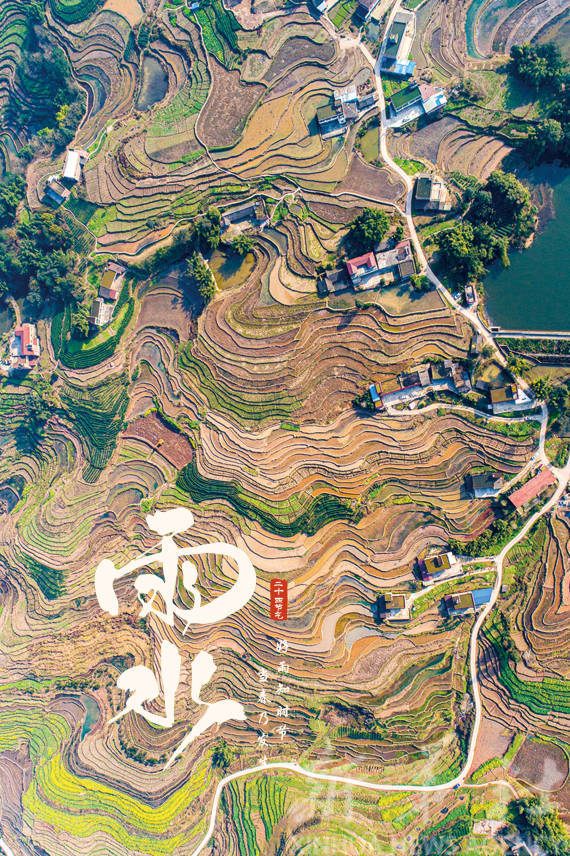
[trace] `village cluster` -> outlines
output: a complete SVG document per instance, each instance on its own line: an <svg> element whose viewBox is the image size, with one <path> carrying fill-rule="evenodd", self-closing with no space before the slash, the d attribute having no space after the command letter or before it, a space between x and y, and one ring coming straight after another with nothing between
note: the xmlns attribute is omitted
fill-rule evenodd
<svg viewBox="0 0 570 856"><path fill-rule="evenodd" d="M430 588L434 583L457 579L465 574L462 557L447 551L427 558L417 560L417 575L424 588ZM508 500L513 509L519 514L526 514L545 492L557 484L556 478L550 469L541 467L529 480L508 495ZM449 617L471 615L483 608L492 599L493 587L482 587L443 595L441 600L442 612ZM375 609L376 620L409 620L413 613L413 605L418 593L390 592L378 594ZM467 488L474 498L496 498L504 486L504 480L499 474L490 470L470 475L467 480Z"/></svg>

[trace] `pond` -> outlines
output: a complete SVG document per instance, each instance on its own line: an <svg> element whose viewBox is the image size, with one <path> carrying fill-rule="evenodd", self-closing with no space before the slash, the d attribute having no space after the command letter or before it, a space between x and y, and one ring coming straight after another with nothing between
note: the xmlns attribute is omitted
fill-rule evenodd
<svg viewBox="0 0 570 856"><path fill-rule="evenodd" d="M536 236L532 246L527 250L510 253L511 266L505 269L495 265L485 280L485 308L492 324L510 330L570 331L570 270L568 248L568 225L570 221L570 171L559 170L562 177L554 187L554 207L555 215Z"/></svg>
<svg viewBox="0 0 570 856"><path fill-rule="evenodd" d="M240 285L245 281L252 271L255 264L255 257L253 253L247 253L244 257L240 256L236 253L226 252L222 250L216 250L213 254L209 263L212 271L215 277L218 288L222 290Z"/></svg>
<svg viewBox="0 0 570 856"><path fill-rule="evenodd" d="M86 694L82 694L81 699L86 711L86 714L80 737L81 740L90 732L99 719L100 713L99 708L95 700L92 696Z"/></svg>
<svg viewBox="0 0 570 856"><path fill-rule="evenodd" d="M136 108L141 111L146 110L154 104L163 99L166 94L168 86L168 76L156 58L152 56L145 56L142 69L142 82L141 89L136 104Z"/></svg>

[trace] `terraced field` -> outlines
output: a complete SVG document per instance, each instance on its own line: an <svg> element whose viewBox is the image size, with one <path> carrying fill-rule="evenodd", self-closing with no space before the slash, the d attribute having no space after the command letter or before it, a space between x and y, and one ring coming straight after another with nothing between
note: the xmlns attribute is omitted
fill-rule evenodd
<svg viewBox="0 0 570 856"><path fill-rule="evenodd" d="M352 405L372 381L387 382L420 363L455 359L469 366L473 329L436 291L318 296L314 282L323 262L335 264L350 223L366 205L392 212L404 202L405 184L390 170L366 163L354 148L355 128L341 139L321 139L314 115L337 87L371 84L370 66L355 45L340 43L303 5L284 10L268 3L233 12L216 0L201 5L49 0L46 19L87 94L87 109L74 141L90 153L82 184L66 205L67 222L81 238L90 288L108 257L131 263L110 326L85 341L73 337L70 306L39 322L42 367L27 380L0 384L0 821L2 835L17 854L192 854L205 835L220 776L270 761L299 760L305 768L391 784L435 785L452 780L465 762L473 693L468 666L473 617L447 616L440 595L495 582L489 561L471 563L465 576L422 591L416 559L480 535L505 511L505 500L474 499L466 489L469 474L491 468L507 480L524 469L538 448L537 423L484 418L448 402L424 409L368 413ZM224 788L208 853L245 854L412 852L424 837L469 836L475 819L505 815L500 789L382 793L338 787L273 770L233 781ZM553 515L509 557L508 588L500 605L514 616L510 633L521 658L508 658L496 614L485 624L480 665L486 729L499 735L501 764L530 768L533 745L518 757L505 735L539 731L563 753L569 715L566 616L570 603L567 568L570 530L564 517ZM237 578L233 563L208 552L184 564L175 588L176 618L166 624L134 575L115 580L118 614L103 611L94 571L104 557L119 567L157 547L152 514L177 506L192 510L194 526L175 537L181 546L226 542L244 549L256 569L256 589L245 607L215 624L184 624L182 611L227 592ZM231 283L216 266L217 289L205 307L188 283L184 259L145 267L152 253L212 204L222 209L261 197L269 215ZM482 156L481 138L456 118L447 117L398 144L400 157L484 177L504 151L490 138ZM158 651L167 640L182 654L173 727L161 728L138 713L125 712L125 669L147 667L168 690ZM468 44L450 37L464 23L468 5L427 2L421 10L420 49L434 59L436 77L451 79L467 60ZM195 739L171 765L166 764L208 704L238 699L246 716L224 722ZM2 80L11 78L22 14L18 4L0 0ZM145 110L138 109L144 58L154 57L168 78L166 94ZM28 205L37 208L42 181L63 162L40 151L28 168ZM35 378L42 376L52 401L49 418L35 433L28 432ZM393 591L411 597L415 606L407 620L379 619L379 597ZM217 668L198 703L192 668L197 653L210 652ZM288 583L288 619L278 624L270 616L271 583ZM7 128L0 140L6 163L23 144ZM161 693L144 708L160 717L167 702ZM221 244L216 255L236 261L236 247Z"/></svg>

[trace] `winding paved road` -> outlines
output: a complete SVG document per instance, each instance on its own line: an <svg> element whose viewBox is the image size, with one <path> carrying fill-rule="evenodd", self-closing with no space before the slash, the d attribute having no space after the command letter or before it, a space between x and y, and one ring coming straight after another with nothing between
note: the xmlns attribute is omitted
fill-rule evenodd
<svg viewBox="0 0 570 856"><path fill-rule="evenodd" d="M539 518L555 507L566 488L570 477L570 459L563 469L552 469L558 483L555 493L540 509L536 511L522 528L494 559L497 573L490 601L478 615L471 632L469 650L469 665L475 710L475 717L470 737L467 758L459 774L447 782L435 785L385 784L371 782L355 778L315 772L303 768L296 762L285 762L265 763L243 769L222 778L217 786L211 808L208 830L190 856L199 856L210 841L215 829L217 811L224 787L232 781L269 770L279 769L317 781L325 781L382 792L386 791L424 793L441 792L461 786L470 788L487 787L492 784L504 786L516 796L516 791L508 781L499 781L480 784L465 784L474 758L482 717L482 707L479 682L477 671L478 636L485 620L494 607L501 588L505 558L513 547L524 538ZM422 269L451 306L463 314L497 353L501 363L505 362L503 355L498 350L489 331L476 314L459 305L428 265L416 231L412 216L413 181L394 161L388 151L386 143L386 109L379 68L379 60L375 62L367 48L359 42L361 49L373 67L381 112L380 149L385 162L404 182L407 189L405 216L410 234ZM548 413L546 406L543 402L542 407L539 448L533 459L548 464L545 448L545 441ZM8 844L0 837L0 848L6 856L14 856ZM397 1L387 23L386 33L401 4ZM338 39L341 44L347 44L357 40Z"/></svg>
<svg viewBox="0 0 570 856"><path fill-rule="evenodd" d="M506 787L516 796L516 791L509 782L501 781L476 785L465 783L474 759L482 717L482 707L478 674L477 675L478 636L485 620L494 607L501 589L505 559L512 547L522 540L538 519L554 507L566 489L570 475L570 459L566 466L559 470L552 468L558 482L558 486L552 498L536 511L522 528L494 559L496 574L491 600L478 615L471 632L469 650L469 666L475 710L475 716L465 763L459 774L447 782L436 785L385 784L370 782L354 778L314 772L303 768L296 762L268 763L238 771L221 779L217 786L211 810L209 826L204 838L190 856L199 856L214 833L217 811L223 789L229 782L254 774L272 769L285 770L314 780L326 781L376 791L404 791L418 793L428 793L448 790L458 787L486 787L494 783ZM449 304L464 315L469 322L492 348L501 364L505 365L505 358L498 349L490 332L476 313L461 306L429 267L416 231L412 215L413 181L394 161L388 151L386 141L386 108L380 73L380 58L376 62L364 44L358 43L373 68L381 113L380 150L385 163L404 181L407 191L405 217L421 268ZM548 417L547 406L542 402L541 427L538 450L533 459L548 464L545 448L545 440ZM400 5L398 1L393 8L386 27L386 34ZM356 39L338 39L340 47L352 45ZM527 387L526 383L519 379L522 387Z"/></svg>

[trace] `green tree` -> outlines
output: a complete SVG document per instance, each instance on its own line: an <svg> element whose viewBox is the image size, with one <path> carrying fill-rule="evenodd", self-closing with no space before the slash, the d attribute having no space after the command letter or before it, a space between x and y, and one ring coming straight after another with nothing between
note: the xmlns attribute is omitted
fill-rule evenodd
<svg viewBox="0 0 570 856"><path fill-rule="evenodd" d="M229 767L234 759L235 755L234 751L228 746L225 740L221 739L217 743L214 748L211 759L212 767L224 773Z"/></svg>
<svg viewBox="0 0 570 856"><path fill-rule="evenodd" d="M89 310L85 304L81 304L78 308L72 315L71 324L71 332L73 337L77 339L87 339L90 333Z"/></svg>
<svg viewBox="0 0 570 856"><path fill-rule="evenodd" d="M430 291L432 287L431 283L428 277L424 275L420 274L413 274L410 279L412 286L417 292L424 293Z"/></svg>
<svg viewBox="0 0 570 856"><path fill-rule="evenodd" d="M550 378L548 377L543 378L539 377L532 381L530 385L533 392L537 399L547 401L551 395L553 386Z"/></svg>
<svg viewBox="0 0 570 856"><path fill-rule="evenodd" d="M243 257L253 250L253 240L248 236L240 232L232 241L231 246L234 252Z"/></svg>
<svg viewBox="0 0 570 856"><path fill-rule="evenodd" d="M565 134L562 124L556 120L551 118L542 120L537 127L531 129L527 142L527 150L533 157L537 161L541 159L546 155L552 156L559 151L565 140Z"/></svg>
<svg viewBox="0 0 570 856"><path fill-rule="evenodd" d="M0 185L0 224L4 225L13 223L18 204L24 199L26 190L26 181L20 176L9 173L6 173Z"/></svg>
<svg viewBox="0 0 570 856"><path fill-rule="evenodd" d="M196 244L201 251L205 253L213 251L218 247L220 239L220 234L221 214L217 208L212 207L207 210L206 215L198 219L194 226L194 236Z"/></svg>
<svg viewBox="0 0 570 856"><path fill-rule="evenodd" d="M438 237L438 243L441 259L451 273L457 280L467 282L474 279L478 279L484 271L484 266L480 257L480 247L475 245L475 236L473 226L467 222L461 222L452 229L441 232Z"/></svg>
<svg viewBox="0 0 570 856"><path fill-rule="evenodd" d="M366 208L350 223L348 235L348 239L352 249L356 252L362 252L373 251L376 245L387 233L390 225L390 221L386 212L379 209Z"/></svg>
<svg viewBox="0 0 570 856"><path fill-rule="evenodd" d="M558 810L551 808L541 797L525 797L520 799L511 801L509 805L509 813L513 822L523 835L528 835L551 856L570 856L570 840L565 826L559 815Z"/></svg>
<svg viewBox="0 0 570 856"><path fill-rule="evenodd" d="M394 233L394 237L395 241L399 243L399 242L403 240L405 233L405 226L401 223L397 223Z"/></svg>
<svg viewBox="0 0 570 856"><path fill-rule="evenodd" d="M532 46L528 42L521 45L514 45L511 49L510 69L526 83L538 90L542 85L555 85L562 79L566 65L557 46L551 42Z"/></svg>
<svg viewBox="0 0 570 856"><path fill-rule="evenodd" d="M204 305L210 302L215 293L215 281L210 269L197 252L194 252L187 263L187 273L191 281L195 283L196 287Z"/></svg>

